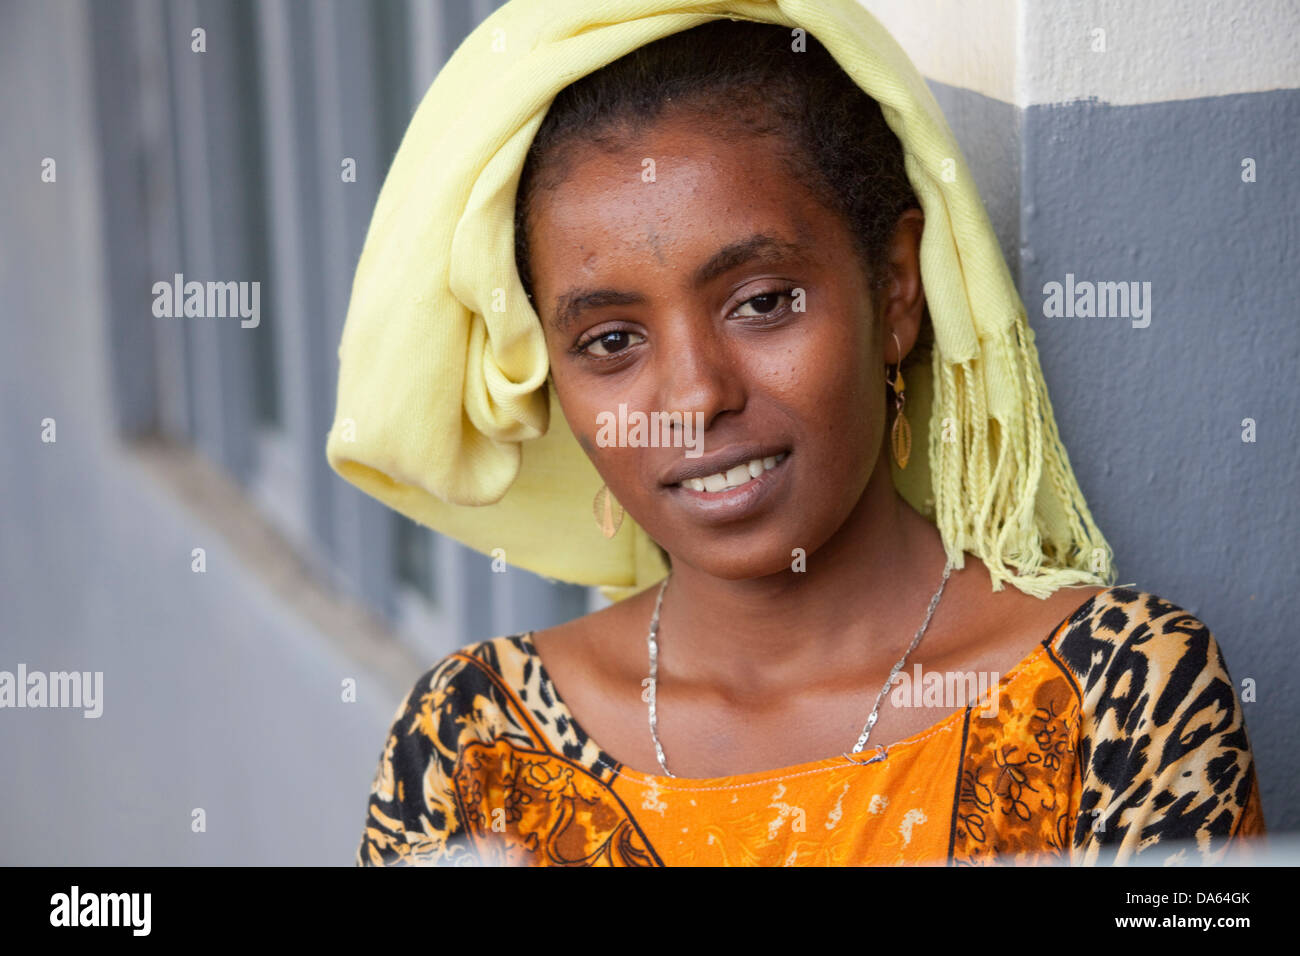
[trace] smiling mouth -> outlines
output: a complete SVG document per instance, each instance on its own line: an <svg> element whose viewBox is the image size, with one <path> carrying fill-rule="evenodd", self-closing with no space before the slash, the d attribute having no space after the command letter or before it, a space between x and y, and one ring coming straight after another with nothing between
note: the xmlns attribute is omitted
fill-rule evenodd
<svg viewBox="0 0 1300 956"><path fill-rule="evenodd" d="M699 478L689 478L670 486L699 492L718 493L745 486L777 466L788 456L789 452L784 451L776 455L754 459L737 465L728 470Z"/></svg>

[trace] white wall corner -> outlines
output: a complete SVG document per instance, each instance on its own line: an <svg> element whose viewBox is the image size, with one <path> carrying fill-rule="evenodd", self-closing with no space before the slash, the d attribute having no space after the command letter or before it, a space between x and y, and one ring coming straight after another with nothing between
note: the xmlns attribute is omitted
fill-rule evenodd
<svg viewBox="0 0 1300 956"><path fill-rule="evenodd" d="M1118 105L1159 102L1300 87L1300 4L1293 0L1205 0L1194 5L1178 0L920 0L858 0L892 33L926 78L1022 107L1090 100Z"/></svg>
<svg viewBox="0 0 1300 956"><path fill-rule="evenodd" d="M967 89L1006 103L1016 103L1019 0L859 0L895 38L925 78L961 89Z"/></svg>

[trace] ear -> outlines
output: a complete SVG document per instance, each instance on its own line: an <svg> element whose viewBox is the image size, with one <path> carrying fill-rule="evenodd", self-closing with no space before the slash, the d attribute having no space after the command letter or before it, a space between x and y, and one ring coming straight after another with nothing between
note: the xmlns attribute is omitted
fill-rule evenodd
<svg viewBox="0 0 1300 956"><path fill-rule="evenodd" d="M921 276L919 254L924 225L924 213L916 207L907 210L900 216L886 249L881 286L878 290L882 341L882 358L890 365L898 364L911 350L916 342L925 311L925 294Z"/></svg>

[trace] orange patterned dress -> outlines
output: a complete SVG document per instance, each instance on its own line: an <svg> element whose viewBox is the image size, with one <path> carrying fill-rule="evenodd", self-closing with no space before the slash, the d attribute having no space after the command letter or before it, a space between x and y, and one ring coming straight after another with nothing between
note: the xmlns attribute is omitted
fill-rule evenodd
<svg viewBox="0 0 1300 956"><path fill-rule="evenodd" d="M527 632L487 639L446 656L422 676L397 711L370 793L367 818L355 861L359 865L839 865L1037 863L1211 862L1242 836L1262 835L1265 827L1243 710L1213 634L1194 615L1147 592L1116 586L1089 598L997 683L997 703L973 701L919 734L850 759L841 755L786 768L710 779L669 778L633 771L612 758L578 725L556 691Z"/></svg>

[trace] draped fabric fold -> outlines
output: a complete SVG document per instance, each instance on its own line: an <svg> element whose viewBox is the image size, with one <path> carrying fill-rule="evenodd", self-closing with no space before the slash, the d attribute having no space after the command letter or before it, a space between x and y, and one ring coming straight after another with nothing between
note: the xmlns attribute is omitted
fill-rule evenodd
<svg viewBox="0 0 1300 956"><path fill-rule="evenodd" d="M909 372L907 413L915 434L912 462L892 474L900 495L937 524L951 559L961 568L967 550L988 564L997 590L1004 581L1040 597L1064 585L1114 583L1112 553L1089 513L1057 432L1026 314L963 155L925 81L892 37L856 0L511 0L483 21L456 50L418 106L384 181L358 264L340 347L337 404L325 454L344 479L408 517L478 550L552 579L597 586L615 600L656 583L668 571L652 542L629 513L615 537L606 540L592 517L592 500L603 482L573 436L548 381L548 357L540 321L525 294L514 263L514 196L526 153L553 97L569 83L656 39L722 17L780 24L816 36L857 84L881 104L883 115L903 145L905 169L926 217L919 259L936 341L930 366Z"/></svg>

